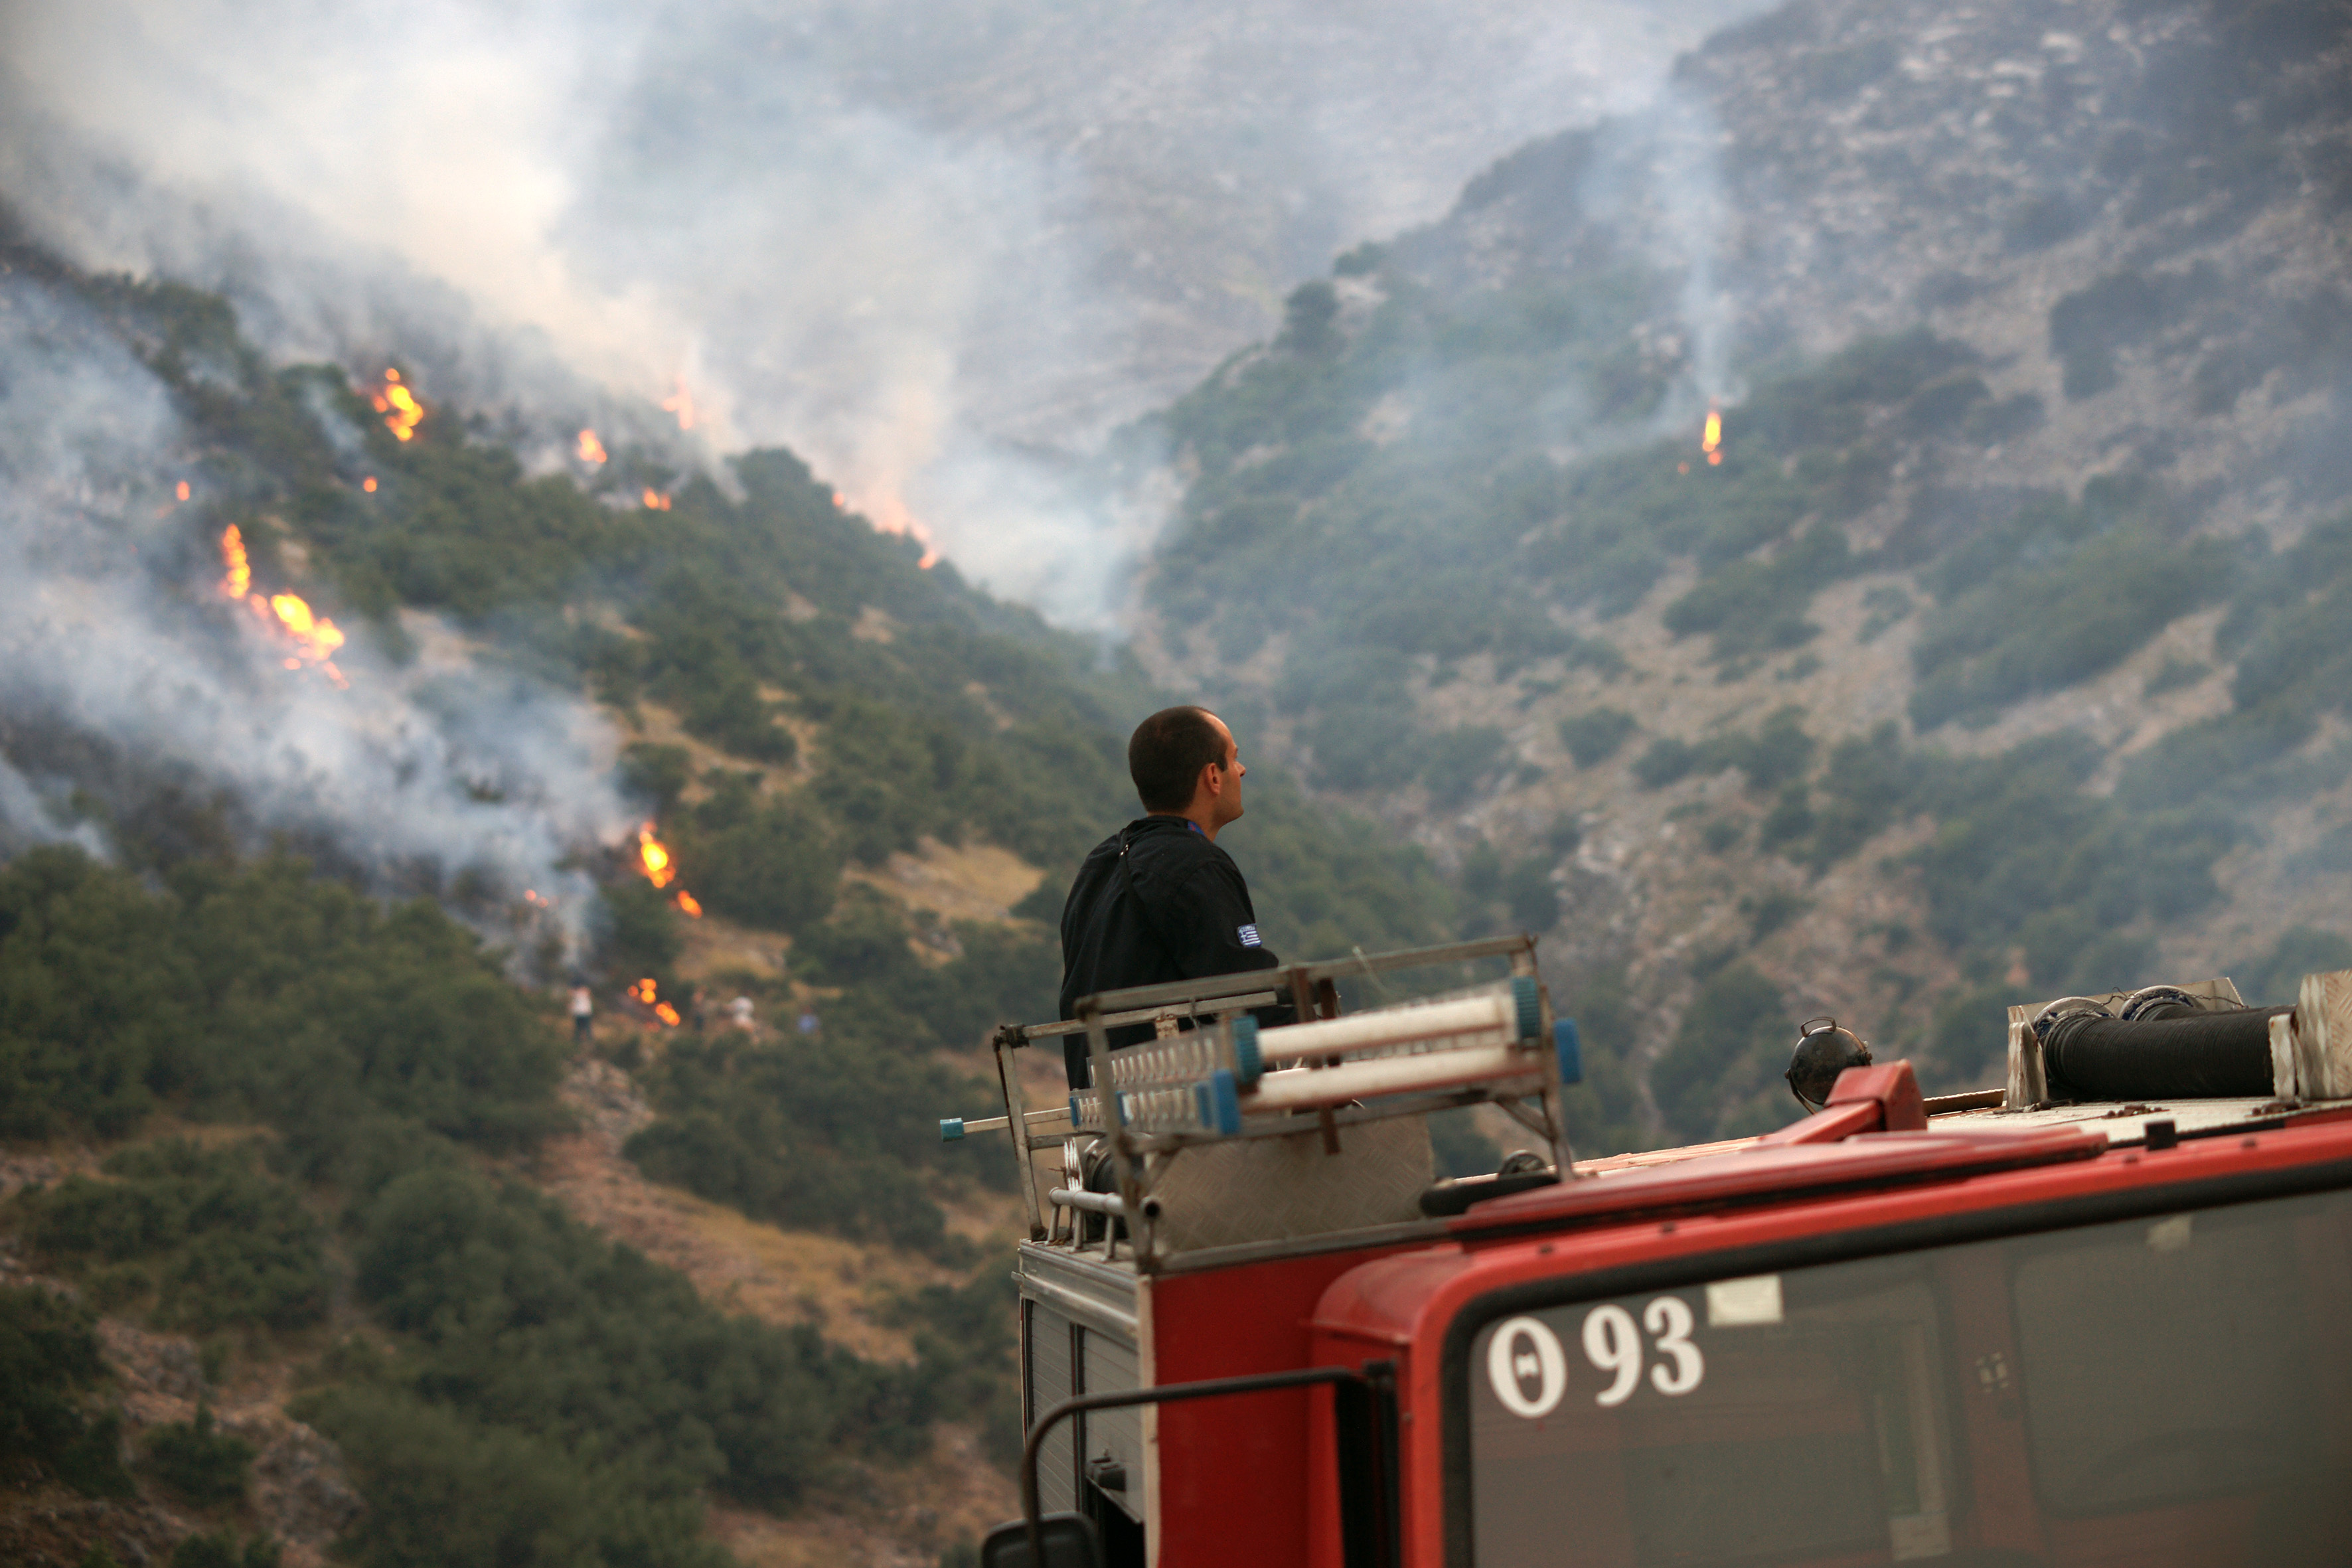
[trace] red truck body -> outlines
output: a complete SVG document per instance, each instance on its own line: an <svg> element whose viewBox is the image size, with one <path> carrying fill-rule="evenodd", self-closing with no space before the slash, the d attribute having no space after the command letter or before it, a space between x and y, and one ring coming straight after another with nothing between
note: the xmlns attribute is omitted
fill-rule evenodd
<svg viewBox="0 0 2352 1568"><path fill-rule="evenodd" d="M1317 1367L1377 1371L1385 1399L1345 1405L1322 1386L1255 1392L1079 1415L1041 1447L1044 1502L1101 1519L1110 1568L1311 1564L1316 1568L1526 1568L1536 1563L1721 1565L1944 1563L1986 1568L2352 1561L2352 1100L1980 1107L1929 1118L1901 1064L1848 1072L1826 1110L1765 1139L1581 1163L1572 1177L1417 1220L1123 1260L1111 1222L1023 1246L1024 1401L1031 1424L1068 1397ZM1351 1424L1381 1423L1379 1529L1348 1522Z"/></svg>

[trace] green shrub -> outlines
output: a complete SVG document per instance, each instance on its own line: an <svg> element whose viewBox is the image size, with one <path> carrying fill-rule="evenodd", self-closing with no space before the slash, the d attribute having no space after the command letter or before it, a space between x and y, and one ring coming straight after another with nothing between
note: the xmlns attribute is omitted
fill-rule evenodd
<svg viewBox="0 0 2352 1568"><path fill-rule="evenodd" d="M1490 726L1466 726L1440 733L1428 743L1428 759L1422 768L1422 778L1429 790L1433 805L1446 810L1465 804L1480 784L1506 760L1507 740L1502 731Z"/></svg>
<svg viewBox="0 0 2352 1568"><path fill-rule="evenodd" d="M277 1542L267 1535L254 1535L240 1548L234 1531L225 1531L183 1537L174 1546L169 1568L278 1568L283 1557Z"/></svg>
<svg viewBox="0 0 2352 1568"><path fill-rule="evenodd" d="M824 756L813 790L841 826L844 845L851 858L866 864L877 863L894 850L913 848L921 834L952 837L955 820L950 805L963 788L964 749L960 738L943 727L925 726L904 711L865 700L837 705L827 716Z"/></svg>
<svg viewBox="0 0 2352 1568"><path fill-rule="evenodd" d="M1754 735L1726 737L1711 746L1712 760L1741 769L1748 788L1759 794L1773 792L1801 779L1808 771L1817 743L1802 728L1804 710L1790 704L1771 712Z"/></svg>
<svg viewBox="0 0 2352 1568"><path fill-rule="evenodd" d="M1519 861L1506 873L1501 890L1515 929L1538 934L1551 931L1560 919L1560 896L1551 876L1552 867L1548 860L1538 858Z"/></svg>
<svg viewBox="0 0 2352 1568"><path fill-rule="evenodd" d="M833 905L842 863L826 826L796 801L783 799L748 811L738 820L702 818L709 825L679 838L678 851L681 874L708 910L761 929L797 931L824 917Z"/></svg>
<svg viewBox="0 0 2352 1568"><path fill-rule="evenodd" d="M107 1182L72 1174L56 1188L26 1199L30 1241L42 1253L88 1268L138 1261L159 1289L154 1319L161 1326L205 1333L244 1323L288 1330L323 1316L331 1279L320 1250L324 1233L292 1188L258 1172L249 1145L208 1150L176 1139L162 1144L124 1150L106 1161Z"/></svg>
<svg viewBox="0 0 2352 1568"><path fill-rule="evenodd" d="M2173 521L2162 495L2143 481L2093 479L2074 504L2047 496L2030 500L2007 520L1979 531L1925 574L1940 602L1924 620L1911 652L1918 681L1911 700L1912 718L1922 730L1950 719L1982 720L2021 698L2062 688L2110 669L2158 635L2174 619L2228 594L2240 574L2240 548L2213 539L2173 540Z"/></svg>
<svg viewBox="0 0 2352 1568"><path fill-rule="evenodd" d="M1556 1015L1573 1019L1578 1026L1582 1062L1582 1081L1563 1090L1563 1110L1578 1159L1590 1159L1650 1147L1654 1141L1642 1131L1640 1094L1631 1068L1638 1045L1642 1011L1621 971L1571 968L1550 976Z"/></svg>
<svg viewBox="0 0 2352 1568"><path fill-rule="evenodd" d="M686 747L639 742L626 747L623 753L619 771L624 788L649 802L656 816L667 816L692 778L691 754Z"/></svg>
<svg viewBox="0 0 2352 1568"><path fill-rule="evenodd" d="M654 977L664 994L675 993L677 986L673 967L684 948L683 916L675 909L670 893L640 878L631 877L604 888L601 900L606 924L597 953L607 970L625 977ZM690 889L699 886L690 874L684 875L683 883Z"/></svg>
<svg viewBox="0 0 2352 1568"><path fill-rule="evenodd" d="M747 1501L771 1506L792 1500L821 1468L830 1445L863 1446L904 1421L885 1409L890 1396L920 1403L919 1394L842 1352L827 1351L812 1330L787 1332L716 1312L683 1278L571 1222L546 1199L456 1170L416 1172L393 1182L359 1218L358 1288L385 1324L414 1338L414 1386L420 1395L570 1453L583 1465L622 1468L636 1478L640 1495L679 1496L704 1484Z"/></svg>
<svg viewBox="0 0 2352 1568"><path fill-rule="evenodd" d="M1602 707L1560 720L1559 729L1562 743L1580 769L1596 766L1611 758L1639 727L1633 715L1618 709Z"/></svg>
<svg viewBox="0 0 2352 1568"><path fill-rule="evenodd" d="M1803 609L1817 590L1850 572L1855 562L1839 528L1816 527L1796 540L1769 561L1744 559L1720 565L1666 607L1663 618L1667 628L1680 636L1704 631L1713 633L1712 657L1719 660L1792 648L1818 635L1819 628L1804 619Z"/></svg>
<svg viewBox="0 0 2352 1568"><path fill-rule="evenodd" d="M0 1287L0 1463L32 1463L76 1489L90 1496L128 1496L133 1488L117 1456L121 1421L112 1412L93 1415L88 1407L89 1397L107 1375L95 1330L95 1315L87 1309L38 1287Z"/></svg>
<svg viewBox="0 0 2352 1568"><path fill-rule="evenodd" d="M791 1036L767 1044L730 1037L676 1038L648 1088L663 1118L631 1139L625 1152L646 1173L786 1226L884 1236L899 1244L934 1249L945 1241L941 1215L926 1191L921 1165L954 1154L938 1152L937 1121L944 1108L987 1103L993 1092L978 1081L927 1060L880 1032L901 1030L904 1014L888 1007L869 1022L854 1005L829 1005L822 1039Z"/></svg>
<svg viewBox="0 0 2352 1568"><path fill-rule="evenodd" d="M1703 758L1700 751L1687 742L1674 737L1662 736L1655 739L1633 765L1634 774L1643 787L1654 789L1668 785L1689 774Z"/></svg>
<svg viewBox="0 0 2352 1568"><path fill-rule="evenodd" d="M2231 973L2243 999L2255 1005L2286 1005L2297 1001L2300 983L2305 975L2352 967L2352 942L2339 932L2299 925L2284 931L2268 952L2233 966Z"/></svg>
<svg viewBox="0 0 2352 1568"><path fill-rule="evenodd" d="M511 1429L477 1425L446 1409L396 1392L339 1388L305 1403L303 1415L336 1441L369 1506L343 1544L352 1560L365 1568L720 1568L731 1560L701 1534L698 1505L682 1499L646 1502L637 1478L582 1467L557 1444Z"/></svg>
<svg viewBox="0 0 2352 1568"><path fill-rule="evenodd" d="M1504 1154L1499 1145L1478 1128L1472 1113L1467 1108L1434 1113L1427 1119L1437 1175L1451 1178L1493 1173L1497 1168Z"/></svg>
<svg viewBox="0 0 2352 1568"><path fill-rule="evenodd" d="M249 1466L257 1451L252 1445L232 1435L217 1431L209 1406L200 1403L193 1422L170 1423L152 1428L145 1440L145 1467L160 1482L197 1507L205 1508L243 1500L249 1484Z"/></svg>
<svg viewBox="0 0 2352 1568"><path fill-rule="evenodd" d="M1738 1133L1730 1115L1742 1100L1756 1095L1761 1079L1782 1071L1797 1040L1795 1027L1782 1008L1779 987L1749 963L1737 963L1718 971L1700 985L1672 1041L1652 1066L1652 1089L1669 1131L1684 1142Z"/></svg>

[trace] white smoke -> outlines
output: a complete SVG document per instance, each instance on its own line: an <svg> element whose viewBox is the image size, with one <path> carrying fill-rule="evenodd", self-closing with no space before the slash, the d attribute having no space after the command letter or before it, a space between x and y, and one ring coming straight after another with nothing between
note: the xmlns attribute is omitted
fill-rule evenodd
<svg viewBox="0 0 2352 1568"><path fill-rule="evenodd" d="M47 773L56 759L28 752L27 736L89 738L116 749L150 774L180 769L229 794L256 825L319 835L390 886L415 874L470 880L488 900L520 907L526 890L544 900L574 950L594 901L591 880L569 864L580 851L620 840L632 819L609 783L615 741L596 713L579 700L477 664L459 641L419 621L423 656L395 668L356 637L336 655L348 691L298 658L282 631L217 590L222 573L193 449L158 381L78 299L18 274L0 278L0 704L19 720L11 766L0 772L0 826L15 840L73 839L101 854L106 844L92 824L73 822L24 774ZM184 503L177 485L198 474Z"/></svg>
<svg viewBox="0 0 2352 1568"><path fill-rule="evenodd" d="M1198 6L945 7L931 0L623 5L610 0L483 5L97 0L0 9L0 191L78 260L223 288L275 353L423 366L443 395L565 417L634 416L650 430L681 377L696 396L705 451L789 443L885 526L923 525L966 574L1071 625L1111 627L1129 555L1151 528L1065 481L1070 458L1273 325L1284 293L1346 246L1441 212L1466 174L1528 137L1628 107L1652 90L1674 51L1760 0L1705 0L1667 12L1627 0L1375 0L1344 10L1305 0L1211 0Z"/></svg>

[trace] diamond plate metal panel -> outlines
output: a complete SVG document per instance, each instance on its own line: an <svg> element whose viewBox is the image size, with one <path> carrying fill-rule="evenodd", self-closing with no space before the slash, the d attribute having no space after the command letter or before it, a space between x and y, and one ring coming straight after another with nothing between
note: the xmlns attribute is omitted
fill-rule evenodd
<svg viewBox="0 0 2352 1568"><path fill-rule="evenodd" d="M1171 1252L1255 1242L1294 1239L1422 1218L1417 1199L1433 1181L1433 1164L1426 1122L1419 1116L1356 1124L1339 1130L1340 1152L1328 1155L1316 1121L1301 1117L1303 1131L1296 1136L1249 1140L1186 1149L1155 1176L1150 1187L1162 1206L1156 1237Z"/></svg>

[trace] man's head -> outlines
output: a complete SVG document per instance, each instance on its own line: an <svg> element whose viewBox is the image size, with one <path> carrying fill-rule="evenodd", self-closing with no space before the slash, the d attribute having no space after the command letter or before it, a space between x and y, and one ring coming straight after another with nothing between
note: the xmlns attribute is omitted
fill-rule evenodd
<svg viewBox="0 0 2352 1568"><path fill-rule="evenodd" d="M1241 780L1246 769L1239 763L1237 745L1226 725L1208 710L1190 705L1166 709L1145 720L1132 734L1128 750L1130 773L1147 812L1189 817L1213 837L1218 828L1242 816Z"/></svg>

